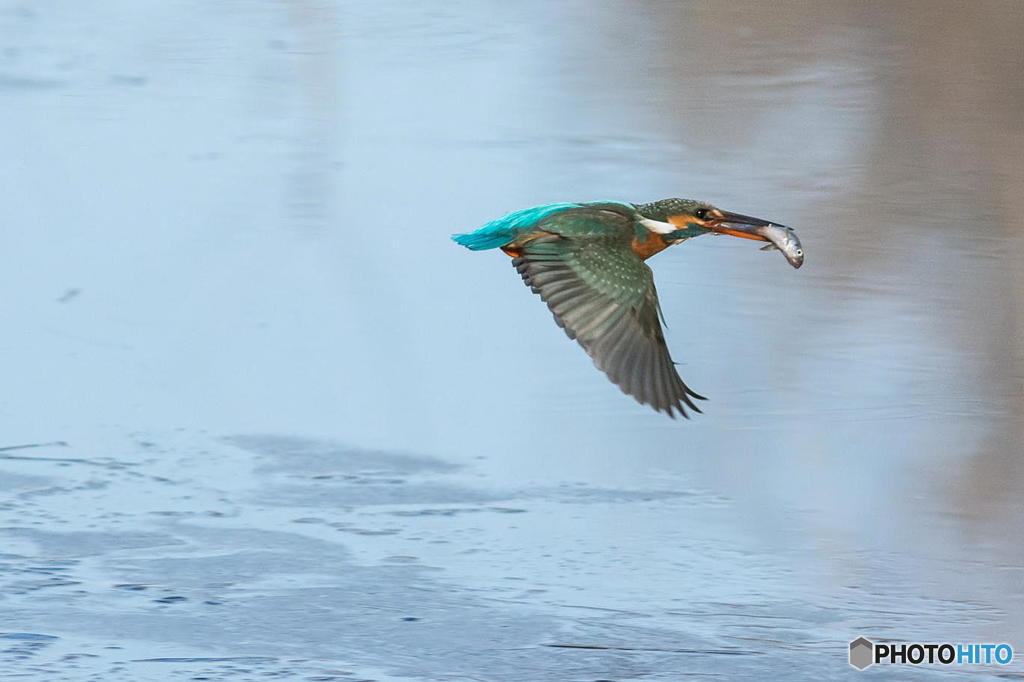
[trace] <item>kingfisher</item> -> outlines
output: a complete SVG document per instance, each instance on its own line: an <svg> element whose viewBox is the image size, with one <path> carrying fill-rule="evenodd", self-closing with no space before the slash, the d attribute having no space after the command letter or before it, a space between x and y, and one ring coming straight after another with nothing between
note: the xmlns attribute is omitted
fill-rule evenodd
<svg viewBox="0 0 1024 682"><path fill-rule="evenodd" d="M652 271L644 261L670 246L706 234L723 234L770 243L762 250L779 249L794 268L802 266L804 255L795 231L780 224L719 209L709 203L687 199L671 198L642 204L613 201L549 204L515 211L490 222L475 231L451 237L457 243L474 251L499 248L512 259L513 265L526 284L547 304L557 324L583 347L599 369L627 395L675 419L677 413L689 419L686 408L701 413L694 401L707 399L690 389L678 375L662 331L663 318Z"/></svg>

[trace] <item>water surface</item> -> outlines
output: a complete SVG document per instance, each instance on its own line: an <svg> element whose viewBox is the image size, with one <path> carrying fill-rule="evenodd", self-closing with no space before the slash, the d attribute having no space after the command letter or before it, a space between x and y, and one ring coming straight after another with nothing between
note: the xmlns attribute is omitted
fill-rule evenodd
<svg viewBox="0 0 1024 682"><path fill-rule="evenodd" d="M1024 6L1014 2L799 3L577 2L259 2L72 2L0 4L0 194L3 212L1 446L49 444L0 452L0 662L20 679L675 680L716 674L727 679L986 678L1008 668L852 670L845 647L854 636L929 641L1008 641L1024 654L1024 275L1024 85ZM697 419L671 422L619 393L561 331L499 253L468 253L447 239L507 211L544 202L611 198L640 202L668 196L696 197L796 227L809 256L801 271L743 241L703 237L653 258L673 354L687 383L712 399Z"/></svg>

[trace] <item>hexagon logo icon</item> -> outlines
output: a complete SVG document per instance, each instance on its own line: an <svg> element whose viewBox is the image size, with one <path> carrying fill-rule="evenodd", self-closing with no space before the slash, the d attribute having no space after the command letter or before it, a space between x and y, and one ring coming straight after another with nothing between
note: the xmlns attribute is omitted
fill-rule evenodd
<svg viewBox="0 0 1024 682"><path fill-rule="evenodd" d="M874 646L871 641L862 636L850 642L849 649L849 664L859 670L863 670L873 664L873 652Z"/></svg>

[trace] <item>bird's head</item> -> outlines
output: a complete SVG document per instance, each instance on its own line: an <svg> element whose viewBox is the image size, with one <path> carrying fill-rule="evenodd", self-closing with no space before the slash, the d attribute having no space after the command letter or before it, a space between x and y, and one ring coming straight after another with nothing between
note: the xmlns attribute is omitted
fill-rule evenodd
<svg viewBox="0 0 1024 682"><path fill-rule="evenodd" d="M636 206L636 210L642 217L640 221L647 229L661 234L670 240L687 238L711 232L749 239L768 242L783 252L789 263L798 269L803 261L803 251L798 239L792 230L778 223L722 210L708 203L689 199L670 198Z"/></svg>

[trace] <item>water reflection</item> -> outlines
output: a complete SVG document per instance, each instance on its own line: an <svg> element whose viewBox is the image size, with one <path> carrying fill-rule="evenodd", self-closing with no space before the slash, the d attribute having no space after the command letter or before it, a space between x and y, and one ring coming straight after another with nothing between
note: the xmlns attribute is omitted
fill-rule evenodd
<svg viewBox="0 0 1024 682"><path fill-rule="evenodd" d="M1024 84L1024 5L1016 2L766 3L591 2L425 4L295 1L252 3L241 16L189 1L144 16L102 2L89 20L72 7L0 11L0 126L7 166L0 168L9 261L0 285L21 295L1 301L4 356L25 359L9 368L4 420L12 442L108 443L109 433L298 434L466 464L474 485L527 499L515 525L460 520L445 528L451 537L487 536L475 555L416 547L455 584L485 591L520 571L549 591L522 599L564 618L554 604L628 609L671 631L756 640L752 612L786 617L801 650L828 649L857 633L1024 642L1024 452L1024 233ZM686 382L712 398L706 415L680 425L621 396L558 329L500 255L465 253L446 239L510 209L551 201L609 198L642 201L675 195L704 198L730 210L777 219L798 229L809 256L801 271L735 240L698 239L653 259L673 351ZM626 505L607 490L683 492L686 500ZM576 485L595 493L584 508L536 491ZM397 532L361 549L403 556L410 541ZM721 604L748 606L739 622L722 615ZM787 638L771 630L756 645L765 648ZM71 289L80 294L60 305L47 305Z"/></svg>

